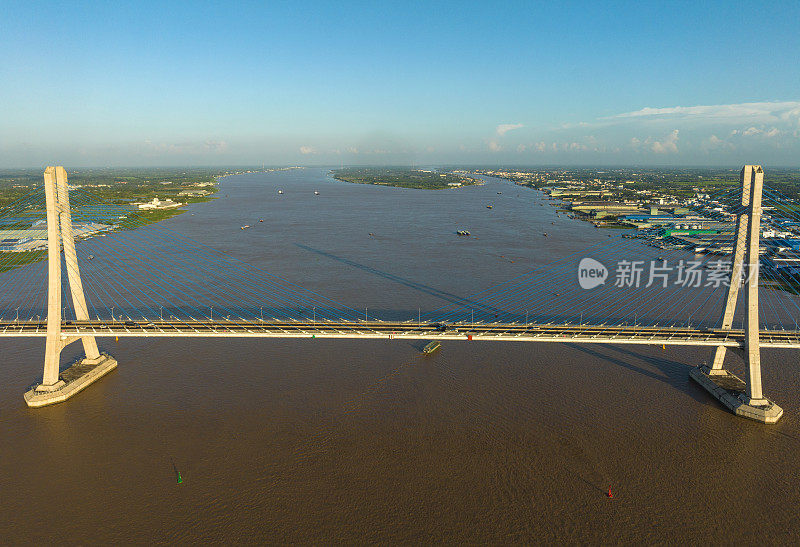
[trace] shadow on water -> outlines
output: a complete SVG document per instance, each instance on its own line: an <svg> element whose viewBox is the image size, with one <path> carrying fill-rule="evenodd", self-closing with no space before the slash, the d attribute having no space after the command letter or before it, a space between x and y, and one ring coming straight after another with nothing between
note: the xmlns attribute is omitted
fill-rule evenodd
<svg viewBox="0 0 800 547"><path fill-rule="evenodd" d="M608 347L609 352L613 350L630 358L620 358L593 349L582 344L566 343L566 346L576 349L601 361L608 362L650 378L660 381L676 389L685 393L698 402L710 405L716 404L708 394L698 386L692 386L688 378L689 365L665 358L655 357L615 346ZM635 359L645 361L653 365L660 373L632 364Z"/></svg>
<svg viewBox="0 0 800 547"><path fill-rule="evenodd" d="M389 280L407 287L457 305L481 307L485 306L485 304L478 303L451 293L447 292L386 272L371 267L336 255L301 244L295 242L295 246L345 264L379 277Z"/></svg>
<svg viewBox="0 0 800 547"><path fill-rule="evenodd" d="M552 309L535 308L535 313L528 314L524 309L516 309L512 302L506 310L476 298L480 295L485 298L497 297L494 291L505 291L510 280L468 297L463 297L387 272L354 261L334 254L299 243L294 243L296 247L319 255L434 297L455 306L446 306L426 313L428 317L423 317L423 322L439 321L456 322L468 322L472 319L481 322L492 321L521 323L530 321L539 324L560 324L613 325L630 323L630 313L621 310L611 315L601 316L588 312L585 318L580 310L564 305L562 310L554 303ZM561 298L558 287L547 288L553 299ZM657 326L657 321L642 314L638 320ZM401 320L409 315L405 313L391 313L400 310L384 310ZM528 287L527 292L544 290L540 285Z"/></svg>

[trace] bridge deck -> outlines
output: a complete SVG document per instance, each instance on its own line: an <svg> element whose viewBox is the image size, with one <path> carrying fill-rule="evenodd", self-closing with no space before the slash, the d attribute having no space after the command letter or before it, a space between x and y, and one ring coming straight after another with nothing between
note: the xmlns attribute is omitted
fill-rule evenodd
<svg viewBox="0 0 800 547"><path fill-rule="evenodd" d="M744 336L743 330L731 330L665 327L527 324L511 323L482 323L470 324L458 323L446 325L406 322L363 321L343 322L321 321L180 321L172 320L140 321L92 320L92 321L62 321L62 334L65 338L87 335L125 337L224 337L321 338L424 339L591 343L610 344L653 344L743 347ZM0 336L46 336L46 321L0 321ZM800 347L800 331L762 330L759 341L762 346L792 348Z"/></svg>

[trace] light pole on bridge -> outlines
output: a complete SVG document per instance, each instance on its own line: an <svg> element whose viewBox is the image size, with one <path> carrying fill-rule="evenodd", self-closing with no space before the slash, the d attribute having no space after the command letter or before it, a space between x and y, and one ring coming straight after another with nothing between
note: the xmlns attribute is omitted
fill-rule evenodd
<svg viewBox="0 0 800 547"><path fill-rule="evenodd" d="M163 306L158 307L160 308L160 320L164 321L163 320Z"/></svg>

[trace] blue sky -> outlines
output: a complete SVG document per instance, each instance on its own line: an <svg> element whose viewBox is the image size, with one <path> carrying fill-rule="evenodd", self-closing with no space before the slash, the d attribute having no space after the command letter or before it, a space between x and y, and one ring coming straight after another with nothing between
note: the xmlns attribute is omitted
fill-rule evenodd
<svg viewBox="0 0 800 547"><path fill-rule="evenodd" d="M0 19L0 167L39 166L56 163L78 166L131 165L330 164L389 164L406 163L734 165L748 163L800 166L800 2L508 2L471 4L463 2L310 2L138 2L132 3L5 2Z"/></svg>

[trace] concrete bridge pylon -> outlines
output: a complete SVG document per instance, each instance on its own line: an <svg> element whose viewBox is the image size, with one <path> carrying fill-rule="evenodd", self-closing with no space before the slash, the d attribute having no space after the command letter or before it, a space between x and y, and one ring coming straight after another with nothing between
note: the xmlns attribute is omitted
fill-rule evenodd
<svg viewBox="0 0 800 547"><path fill-rule="evenodd" d="M762 211L762 198L764 173L761 165L745 165L740 172L741 202L736 213L734 249L731 264L731 276L721 317L721 329L731 330L740 289L744 284L745 339L744 348L732 350L744 358L748 371L747 382L743 381L724 368L724 361L728 348L719 345L716 349L710 367L704 365L690 371L690 376L736 414L766 423L776 423L783 413L781 407L764 397L762 388L759 335L759 297L758 292L760 257L760 227Z"/></svg>
<svg viewBox="0 0 800 547"><path fill-rule="evenodd" d="M100 353L94 336L64 336L61 331L62 317L62 249L73 306L77 320L88 320L89 316L76 253L70 204L67 174L64 168L49 166L44 172L48 249L48 296L47 329L43 376L41 382L33 386L24 396L28 406L35 407L57 403L67 399L116 367L117 361L107 354ZM82 343L85 356L64 371L60 371L60 358L63 348L79 339Z"/></svg>

